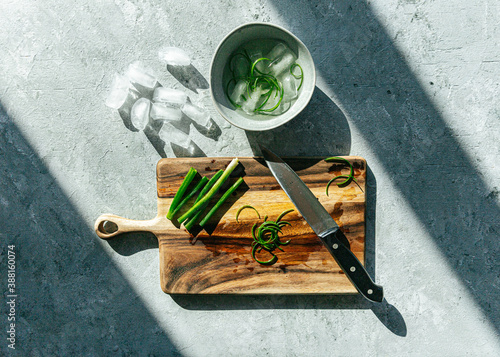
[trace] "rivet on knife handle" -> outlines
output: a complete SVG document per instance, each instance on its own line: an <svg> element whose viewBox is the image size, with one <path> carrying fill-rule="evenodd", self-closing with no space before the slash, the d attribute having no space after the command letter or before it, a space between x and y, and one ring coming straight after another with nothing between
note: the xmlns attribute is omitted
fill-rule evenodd
<svg viewBox="0 0 500 357"><path fill-rule="evenodd" d="M344 234L339 228L337 230L321 238L322 241L350 280L360 293L369 300L376 302L382 302L384 298L383 287L375 284L359 261L349 248L344 245L338 237Z"/></svg>

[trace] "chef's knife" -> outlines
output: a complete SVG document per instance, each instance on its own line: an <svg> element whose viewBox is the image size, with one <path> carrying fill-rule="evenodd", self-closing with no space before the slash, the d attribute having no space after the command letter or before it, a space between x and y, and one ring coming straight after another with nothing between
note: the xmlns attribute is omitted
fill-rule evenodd
<svg viewBox="0 0 500 357"><path fill-rule="evenodd" d="M340 229L338 225L306 185L290 167L280 158L268 149L261 147L264 158L270 170L278 182L300 213L318 236L350 280L360 293L369 300L376 302L383 302L383 287L375 284L363 266L350 249L341 242L346 240L345 235Z"/></svg>

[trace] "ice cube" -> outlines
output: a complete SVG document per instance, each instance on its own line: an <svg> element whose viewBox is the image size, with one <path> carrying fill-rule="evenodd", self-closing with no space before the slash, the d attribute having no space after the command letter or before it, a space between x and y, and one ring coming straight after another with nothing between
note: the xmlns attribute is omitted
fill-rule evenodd
<svg viewBox="0 0 500 357"><path fill-rule="evenodd" d="M183 50L179 48L173 47L164 47L159 50L158 56L160 60L170 65L181 66L187 66L191 64L191 60L188 54Z"/></svg>
<svg viewBox="0 0 500 357"><path fill-rule="evenodd" d="M179 121L182 117L182 113L180 109L169 106L163 103L153 103L151 109L151 116L153 120L160 120Z"/></svg>
<svg viewBox="0 0 500 357"><path fill-rule="evenodd" d="M145 98L141 98L136 101L132 107L131 112L131 120L132 124L136 129L141 130L145 129L149 121L149 117L151 105L151 101Z"/></svg>
<svg viewBox="0 0 500 357"><path fill-rule="evenodd" d="M284 103L289 102L296 98L297 98L297 93L296 78L294 77L290 74L284 74L286 75L282 76L281 81L283 89L283 97L282 102Z"/></svg>
<svg viewBox="0 0 500 357"><path fill-rule="evenodd" d="M119 109L124 104L126 100L129 95L129 92L131 88L131 84L128 78L120 74L116 73L113 79L108 96L105 103L107 106L113 109Z"/></svg>
<svg viewBox="0 0 500 357"><path fill-rule="evenodd" d="M291 106L291 102L284 102L282 101L278 107L274 110L272 112L273 115L278 115L283 113L287 111L288 111Z"/></svg>
<svg viewBox="0 0 500 357"><path fill-rule="evenodd" d="M172 107L176 107L178 108L185 104L187 100L187 94L182 91L170 88L161 87L157 87L154 92L153 97L153 102L159 102L163 103Z"/></svg>
<svg viewBox="0 0 500 357"><path fill-rule="evenodd" d="M262 50L254 48L246 50L251 62L250 66L257 60L263 57L264 57L262 51ZM258 61L255 67L256 68L260 71L264 71L266 66L265 63L268 61Z"/></svg>
<svg viewBox="0 0 500 357"><path fill-rule="evenodd" d="M155 76L153 71L149 68L145 67L141 62L137 61L131 63L128 68L125 74L130 80L130 81L138 84L144 87L149 88L154 88L157 82L156 76Z"/></svg>
<svg viewBox="0 0 500 357"><path fill-rule="evenodd" d="M273 48L267 55L266 57L273 61L279 57L281 57L286 51L290 51L291 52L288 47L283 43L281 42L276 45Z"/></svg>
<svg viewBox="0 0 500 357"><path fill-rule="evenodd" d="M242 96L245 92L247 87L247 83L243 80L239 80L236 84L233 90L230 95L230 98L234 103L242 105L240 104L244 101L242 97Z"/></svg>
<svg viewBox="0 0 500 357"><path fill-rule="evenodd" d="M182 107L181 109L183 113L197 123L203 126L207 126L209 119L210 121L210 115L204 109L194 105L195 104L189 103L185 103Z"/></svg>
<svg viewBox="0 0 500 357"><path fill-rule="evenodd" d="M165 122L159 132L159 138L165 142L170 142L180 146L184 148L189 148L191 141L188 135L167 122Z"/></svg>
<svg viewBox="0 0 500 357"><path fill-rule="evenodd" d="M264 91L261 87L257 87L255 90L250 93L251 94L243 104L242 103L241 109L248 114L254 114L255 109L256 109L259 102Z"/></svg>
<svg viewBox="0 0 500 357"><path fill-rule="evenodd" d="M288 70L288 72L290 68L297 58L293 52L289 51L285 51L279 58L275 60L269 65L268 70L269 68L269 73L277 77L278 76Z"/></svg>

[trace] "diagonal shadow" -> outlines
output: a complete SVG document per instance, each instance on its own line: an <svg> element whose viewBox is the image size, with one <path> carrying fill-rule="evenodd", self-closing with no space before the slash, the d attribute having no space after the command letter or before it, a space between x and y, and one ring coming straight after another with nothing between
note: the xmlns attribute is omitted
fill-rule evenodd
<svg viewBox="0 0 500 357"><path fill-rule="evenodd" d="M290 25L289 29L301 38L312 52L320 74L349 117L351 122L363 136L392 180L393 185L399 190L449 264L454 270L496 330L500 332L500 290L498 282L499 262L494 258L500 254L499 226L500 208L497 202L498 188L490 190L482 178L482 173L471 160L452 131L433 105L407 64L365 1L336 1L332 9L322 2L274 0L273 5ZM399 239L416 239L403 236Z"/></svg>
<svg viewBox="0 0 500 357"><path fill-rule="evenodd" d="M94 232L90 230L52 176L0 104L0 229L1 251L0 258L2 275L7 277L7 244L14 244L16 253L18 299L16 322L16 351L8 351L7 343L1 343L0 354L5 356L12 352L22 355L50 355L54 356L71 355L143 355L146 351L156 355L181 356L179 351L140 300L134 290L100 245Z"/></svg>

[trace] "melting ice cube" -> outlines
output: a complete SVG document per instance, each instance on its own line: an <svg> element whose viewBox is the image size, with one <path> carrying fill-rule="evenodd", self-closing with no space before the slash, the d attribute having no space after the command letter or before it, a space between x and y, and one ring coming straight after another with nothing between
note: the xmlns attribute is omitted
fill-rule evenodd
<svg viewBox="0 0 500 357"><path fill-rule="evenodd" d="M203 109L190 103L187 103L183 105L181 109L184 114L193 120L197 123L203 126L207 125L210 119L210 115Z"/></svg>
<svg viewBox="0 0 500 357"><path fill-rule="evenodd" d="M179 48L173 47L164 47L159 50L158 56L160 60L170 65L181 66L187 66L191 64L191 60L188 54L183 50Z"/></svg>
<svg viewBox="0 0 500 357"><path fill-rule="evenodd" d="M139 130L144 130L149 122L149 116L151 105L151 101L145 98L139 98L132 107L131 112L131 121L134 127Z"/></svg>
<svg viewBox="0 0 500 357"><path fill-rule="evenodd" d="M131 89L131 84L128 78L120 74L116 73L113 79L109 93L105 103L107 106L113 109L119 109L125 102L129 94L129 90Z"/></svg>
<svg viewBox="0 0 500 357"><path fill-rule="evenodd" d="M182 113L180 109L169 106L163 103L153 103L151 110L151 116L153 120L160 120L179 121L182 117Z"/></svg>
<svg viewBox="0 0 500 357"><path fill-rule="evenodd" d="M273 48L267 55L266 57L273 61L279 57L287 51L290 51L288 47L283 43L282 44L281 42L276 45Z"/></svg>
<svg viewBox="0 0 500 357"><path fill-rule="evenodd" d="M158 102L164 103L167 105L174 107L180 107L186 103L187 99L187 94L179 90L169 88L161 87L157 87L154 92L153 97L153 101Z"/></svg>
<svg viewBox="0 0 500 357"><path fill-rule="evenodd" d="M153 71L149 68L145 67L141 62L137 61L131 63L128 68L125 74L130 80L130 81L141 85L147 88L154 88L157 82L156 76L155 76Z"/></svg>
<svg viewBox="0 0 500 357"><path fill-rule="evenodd" d="M247 87L247 83L243 80L239 80L236 84L233 90L230 95L230 99L235 103L240 105L243 101L242 95L245 93Z"/></svg>
<svg viewBox="0 0 500 357"><path fill-rule="evenodd" d="M292 101L293 99L297 98L297 93L296 78L294 77L290 74L285 74L281 79L282 84L283 88L283 97L282 102L284 103Z"/></svg>
<svg viewBox="0 0 500 357"><path fill-rule="evenodd" d="M278 58L272 62L270 64L268 68L269 69L269 73L275 76L278 76L285 71L290 69L291 65L295 62L297 58L294 53L289 50L287 50Z"/></svg>
<svg viewBox="0 0 500 357"><path fill-rule="evenodd" d="M248 114L254 114L254 112L257 107L257 105L261 99L261 97L264 92L264 90L260 87L256 87L256 88L242 105L241 109Z"/></svg>
<svg viewBox="0 0 500 357"><path fill-rule="evenodd" d="M166 142L170 142L180 146L184 148L189 148L191 141L188 135L182 131L176 128L168 122L165 122L159 132L160 139Z"/></svg>
<svg viewBox="0 0 500 357"><path fill-rule="evenodd" d="M264 57L261 50L257 48L250 48L246 50L251 62L250 66L258 59ZM266 61L258 61L255 67L256 68L262 72L265 68L265 62L268 62Z"/></svg>

